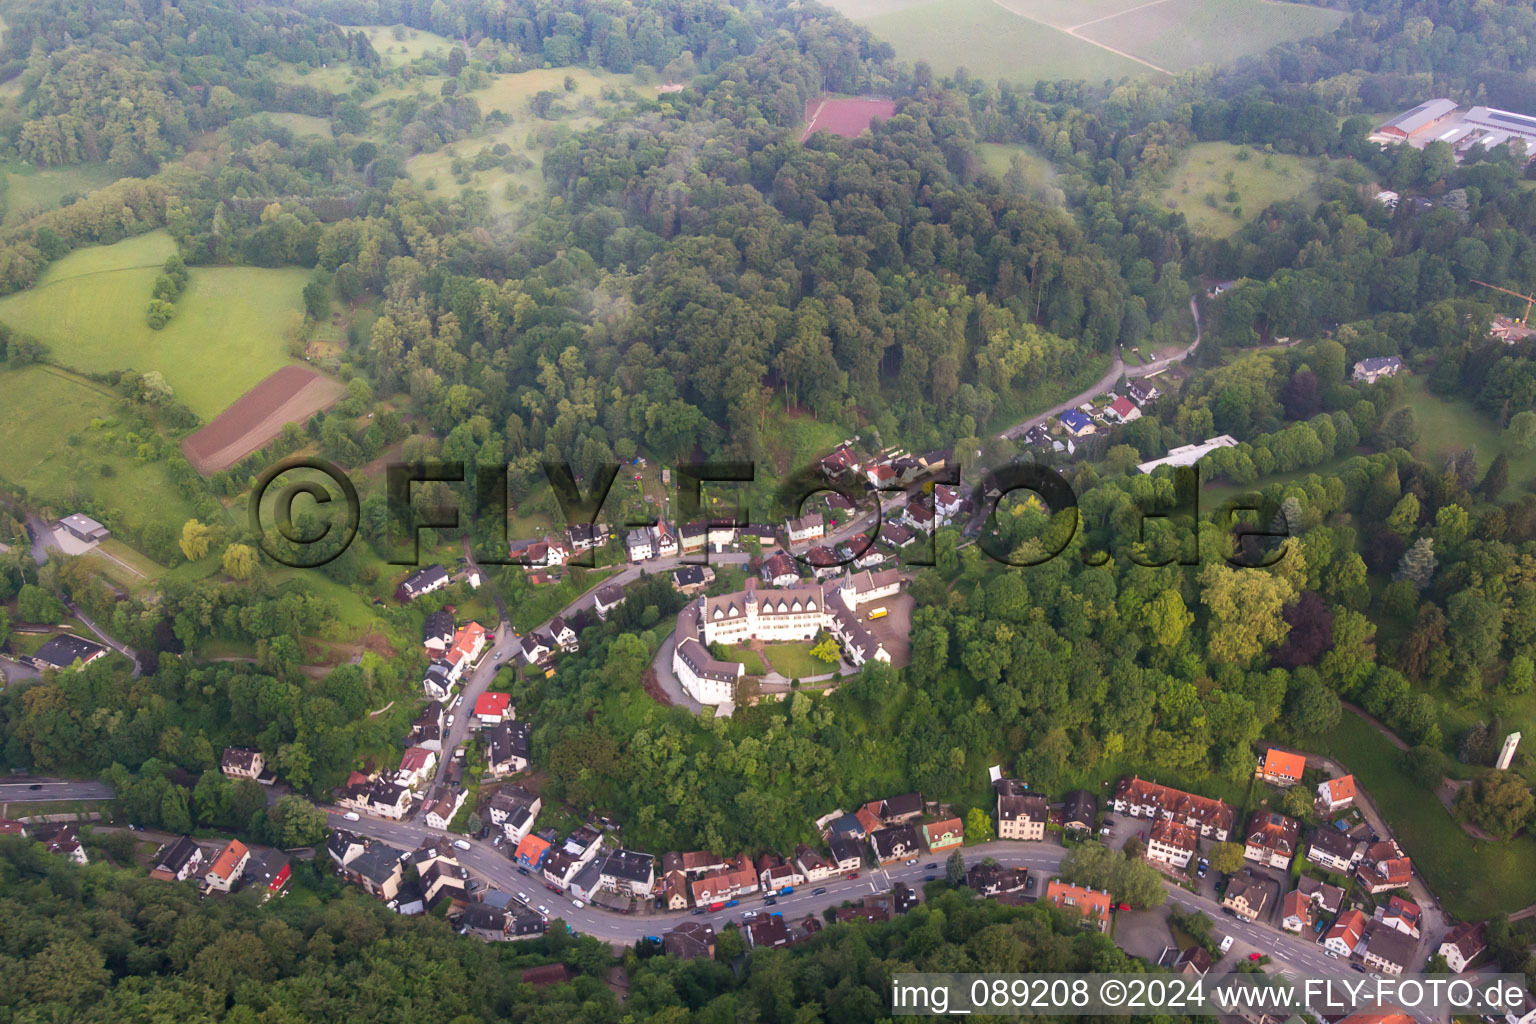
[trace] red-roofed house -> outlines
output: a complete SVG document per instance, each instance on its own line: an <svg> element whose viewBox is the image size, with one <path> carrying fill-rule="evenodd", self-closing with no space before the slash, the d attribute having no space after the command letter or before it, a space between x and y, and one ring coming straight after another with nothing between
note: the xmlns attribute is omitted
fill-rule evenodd
<svg viewBox="0 0 1536 1024"><path fill-rule="evenodd" d="M1310 896L1299 889L1293 889L1284 896L1282 903L1282 928L1286 931L1299 934L1311 927L1315 917L1315 906Z"/></svg>
<svg viewBox="0 0 1536 1024"><path fill-rule="evenodd" d="M1122 396L1116 398L1105 410L1105 416L1123 423L1129 423L1141 417L1141 410L1129 398Z"/></svg>
<svg viewBox="0 0 1536 1024"><path fill-rule="evenodd" d="M1386 908L1382 911L1381 924L1416 938L1420 938L1420 923L1422 916L1421 908L1417 904L1394 895L1390 897Z"/></svg>
<svg viewBox="0 0 1536 1024"><path fill-rule="evenodd" d="M473 666L485 648L487 640L486 629L476 622L469 622L457 628L453 642L444 656L450 667L450 676L456 681L466 669Z"/></svg>
<svg viewBox="0 0 1536 1024"><path fill-rule="evenodd" d="M523 839L518 845L514 855L514 859L517 865L533 870L540 870L544 860L550 849L550 843L536 835L530 834Z"/></svg>
<svg viewBox="0 0 1536 1024"><path fill-rule="evenodd" d="M1321 812L1330 814L1353 804L1356 794L1356 785L1353 775L1346 775L1338 778L1327 780L1319 784L1317 791L1316 807Z"/></svg>
<svg viewBox="0 0 1536 1024"><path fill-rule="evenodd" d="M960 847L964 840L964 832L962 820L957 817L923 825L922 829L923 837L929 851L935 853L946 851Z"/></svg>
<svg viewBox="0 0 1536 1024"><path fill-rule="evenodd" d="M1045 900L1059 909L1074 909L1083 915L1086 924L1096 925L1101 931L1107 931L1111 906L1109 895L1107 891L1077 886L1054 879L1048 884Z"/></svg>
<svg viewBox="0 0 1536 1024"><path fill-rule="evenodd" d="M1356 877L1369 893L1375 894L1404 887L1410 885L1412 870L1411 859L1403 854L1395 842L1384 841L1373 844L1366 850L1364 858L1356 870Z"/></svg>
<svg viewBox="0 0 1536 1024"><path fill-rule="evenodd" d="M1326 934L1323 943L1326 949L1341 958L1348 959L1361 943L1367 919L1359 909L1352 909L1340 914Z"/></svg>
<svg viewBox="0 0 1536 1024"><path fill-rule="evenodd" d="M510 694L493 692L487 692L480 695L475 702L473 713L483 725L496 725L515 717L515 711L510 704L511 698Z"/></svg>
<svg viewBox="0 0 1536 1024"><path fill-rule="evenodd" d="M1303 755L1282 750L1278 748L1269 748L1256 773L1266 781L1278 786L1287 787L1300 781L1305 771L1305 759Z"/></svg>
<svg viewBox="0 0 1536 1024"><path fill-rule="evenodd" d="M412 746L404 752L397 777L399 782L414 788L430 778L438 760L435 752L422 747Z"/></svg>
<svg viewBox="0 0 1536 1024"><path fill-rule="evenodd" d="M204 876L205 888L229 893L240 878L250 856L248 848L237 839L232 839L220 852Z"/></svg>

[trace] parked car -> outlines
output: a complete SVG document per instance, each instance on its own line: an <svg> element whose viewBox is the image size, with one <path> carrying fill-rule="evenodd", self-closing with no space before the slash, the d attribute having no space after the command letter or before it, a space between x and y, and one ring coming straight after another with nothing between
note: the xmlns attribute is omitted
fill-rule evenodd
<svg viewBox="0 0 1536 1024"><path fill-rule="evenodd" d="M763 902L765 906L771 906L776 905L778 897L770 896L765 898Z"/></svg>
<svg viewBox="0 0 1536 1024"><path fill-rule="evenodd" d="M1118 904L1117 909L1123 912L1129 912L1132 908L1126 903L1123 902Z"/></svg>
<svg viewBox="0 0 1536 1024"><path fill-rule="evenodd" d="M1197 876L1201 878L1205 877L1209 868L1209 861L1205 858L1201 858L1198 863L1197 868Z"/></svg>
<svg viewBox="0 0 1536 1024"><path fill-rule="evenodd" d="M549 915L549 911L547 907L543 905L539 905L536 909L540 915L547 918Z"/></svg>
<svg viewBox="0 0 1536 1024"><path fill-rule="evenodd" d="M759 912L755 910L749 910L742 915L742 920L748 920L755 919L758 915Z"/></svg>
<svg viewBox="0 0 1536 1024"><path fill-rule="evenodd" d="M849 880L857 880L860 876L859 872L856 871L849 874L848 877Z"/></svg>
<svg viewBox="0 0 1536 1024"><path fill-rule="evenodd" d="M939 864L935 863L930 863L925 866L925 870L937 870Z"/></svg>
<svg viewBox="0 0 1536 1024"><path fill-rule="evenodd" d="M1032 876L1027 876L1025 882L1025 891L1032 891L1035 886L1035 878Z"/></svg>
<svg viewBox="0 0 1536 1024"><path fill-rule="evenodd" d="M518 900L525 904L530 902L529 896L523 892L519 891L514 894Z"/></svg>
<svg viewBox="0 0 1536 1024"><path fill-rule="evenodd" d="M583 900L579 899L572 899L572 906L578 909L584 908L586 904Z"/></svg>
<svg viewBox="0 0 1536 1024"><path fill-rule="evenodd" d="M1261 954L1257 952L1253 952L1248 957L1249 961L1254 962L1258 961L1262 958Z"/></svg>
<svg viewBox="0 0 1536 1024"><path fill-rule="evenodd" d="M700 907L695 907L690 910L690 914L695 916L703 914L707 912L706 908Z"/></svg>
<svg viewBox="0 0 1536 1024"><path fill-rule="evenodd" d="M727 907L736 907L739 903L739 899L732 899L727 901L725 905Z"/></svg>
<svg viewBox="0 0 1536 1024"><path fill-rule="evenodd" d="M929 874L924 877L924 882L931 882L937 880L938 876L935 874Z"/></svg>
<svg viewBox="0 0 1536 1024"><path fill-rule="evenodd" d="M906 866L912 866L918 863L918 858L912 858L905 861Z"/></svg>
<svg viewBox="0 0 1536 1024"><path fill-rule="evenodd" d="M1365 968L1361 964L1352 962L1350 965L1351 970L1361 973L1365 973Z"/></svg>
<svg viewBox="0 0 1536 1024"><path fill-rule="evenodd" d="M344 814L344 819L348 821L355 822L360 821L360 815L352 810Z"/></svg>
<svg viewBox="0 0 1536 1024"><path fill-rule="evenodd" d="M1231 948L1234 941L1233 937L1229 935L1223 938L1219 946L1219 955L1225 955Z"/></svg>
<svg viewBox="0 0 1536 1024"><path fill-rule="evenodd" d="M462 851L469 851L472 847L468 841L461 839L454 841L455 847Z"/></svg>

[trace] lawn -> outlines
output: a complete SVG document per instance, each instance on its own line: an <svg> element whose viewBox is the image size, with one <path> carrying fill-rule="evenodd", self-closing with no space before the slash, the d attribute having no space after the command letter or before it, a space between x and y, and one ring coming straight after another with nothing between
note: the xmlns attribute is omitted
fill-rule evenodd
<svg viewBox="0 0 1536 1024"><path fill-rule="evenodd" d="M385 66L412 61L432 52L437 52L446 56L446 51L455 45L452 40L432 32L400 25L390 26L360 26L374 49L381 57Z"/></svg>
<svg viewBox="0 0 1536 1024"><path fill-rule="evenodd" d="M1460 398L1448 398L1429 392L1425 378L1411 375L1403 382L1401 405L1410 405L1414 410L1421 437L1414 452L1431 464L1442 466L1446 457L1465 448L1476 447L1480 469L1484 471L1498 453L1504 452L1509 460L1509 482L1512 489L1525 482L1536 478L1536 453L1517 453L1508 446L1503 433L1489 417L1470 402ZM1513 490L1504 496L1512 497Z"/></svg>
<svg viewBox="0 0 1536 1024"><path fill-rule="evenodd" d="M1261 53L1284 41L1319 36L1333 31L1345 17L1342 11L1306 4L1275 3L1268 0L1166 0L1086 25L1080 21L1079 35L1086 39L1127 52L1175 72L1206 64L1224 64L1241 57Z"/></svg>
<svg viewBox="0 0 1536 1024"><path fill-rule="evenodd" d="M813 645L810 641L796 643L774 643L765 645L762 653L774 670L789 679L803 679L833 671L836 667L811 656L810 652Z"/></svg>
<svg viewBox="0 0 1536 1024"><path fill-rule="evenodd" d="M193 512L163 465L113 451L112 435L121 428L115 418L117 400L107 389L48 367L34 366L22 370L0 372L0 421L7 444L0 446L0 477L22 485L40 502L62 508L76 504L81 498L99 501L120 513L126 526L135 530L156 521L176 531Z"/></svg>
<svg viewBox="0 0 1536 1024"><path fill-rule="evenodd" d="M11 227L38 213L53 209L67 196L81 196L117 180L119 175L104 164L77 164L41 170L29 163L11 161L0 165L4 178L4 227Z"/></svg>
<svg viewBox="0 0 1536 1024"><path fill-rule="evenodd" d="M1160 193L1170 207L1184 213L1192 229L1210 236L1226 238L1272 203L1287 199L1316 197L1315 162L1307 158L1283 154L1263 154L1248 147L1222 142L1192 144ZM1236 199L1227 198L1235 191Z"/></svg>
<svg viewBox="0 0 1536 1024"><path fill-rule="evenodd" d="M738 662L744 664L746 675L767 675L767 669L759 653L746 646L738 645L726 647L727 660Z"/></svg>
<svg viewBox="0 0 1536 1024"><path fill-rule="evenodd" d="M950 75L963 66L972 76L989 81L1003 79L1030 85L1039 80L1082 79L1096 81L1150 73L1146 66L1012 13L990 0L934 0L861 19L860 23L880 39L891 44L899 58L910 62L927 61L938 75Z"/></svg>
<svg viewBox="0 0 1536 1024"><path fill-rule="evenodd" d="M1480 920L1500 912L1508 912L1536 902L1536 874L1529 869L1536 860L1536 840L1527 835L1507 842L1479 842L1463 831L1433 794L1426 792L1400 771L1399 752L1387 739L1356 715L1345 713L1339 727L1325 737L1307 743L1304 748L1335 758L1357 776L1446 910L1460 920Z"/></svg>
<svg viewBox="0 0 1536 1024"><path fill-rule="evenodd" d="M159 268L176 247L166 232L154 232L112 245L78 250L51 265L33 288L0 299L0 320L47 343L58 363L85 372L160 370L180 400L208 420L274 370L290 362L284 332L287 321L301 309L301 291L309 273L299 268L196 267L171 322L159 332L149 328L144 315Z"/></svg>

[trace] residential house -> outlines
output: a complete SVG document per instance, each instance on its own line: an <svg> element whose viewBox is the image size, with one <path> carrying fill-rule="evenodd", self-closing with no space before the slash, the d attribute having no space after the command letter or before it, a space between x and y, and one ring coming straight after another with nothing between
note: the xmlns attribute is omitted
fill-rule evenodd
<svg viewBox="0 0 1536 1024"><path fill-rule="evenodd" d="M412 803L412 793L407 787L381 779L374 782L369 795L366 808L369 813L382 817L398 820L402 819L409 810Z"/></svg>
<svg viewBox="0 0 1536 1024"><path fill-rule="evenodd" d="M290 860L276 849L260 852L253 852L242 871L242 884L244 888L260 892L263 903L281 892L291 878Z"/></svg>
<svg viewBox="0 0 1536 1024"><path fill-rule="evenodd" d="M399 894L404 875L401 851L381 843L369 842L362 853L343 866L343 875L371 894L385 901L394 900Z"/></svg>
<svg viewBox="0 0 1536 1024"><path fill-rule="evenodd" d="M519 810L529 809L536 815L542 806L542 798L517 785L502 785L490 798L486 805L486 813L492 825L501 828Z"/></svg>
<svg viewBox="0 0 1536 1024"><path fill-rule="evenodd" d="M1298 888L1287 893L1282 901L1282 916L1281 925L1284 930L1297 934L1302 934L1312 927L1319 909L1308 895Z"/></svg>
<svg viewBox="0 0 1536 1024"><path fill-rule="evenodd" d="M326 850L338 870L346 867L353 860L367 849L368 841L362 837L343 829L334 829L326 841Z"/></svg>
<svg viewBox="0 0 1536 1024"><path fill-rule="evenodd" d="M946 484L936 484L933 490L933 499L934 511L939 520L944 523L948 523L960 514L966 503L959 487Z"/></svg>
<svg viewBox="0 0 1536 1024"><path fill-rule="evenodd" d="M394 597L401 603L409 603L428 593L434 592L449 585L450 581L449 575L440 565L431 565L419 569L409 575L397 586Z"/></svg>
<svg viewBox="0 0 1536 1024"><path fill-rule="evenodd" d="M516 715L515 709L511 704L511 694L494 692L484 692L477 698L473 707L473 714L481 726L495 726L514 719Z"/></svg>
<svg viewBox="0 0 1536 1024"><path fill-rule="evenodd" d="M791 944L791 937L783 918L775 914L763 914L747 922L744 936L749 948L782 948Z"/></svg>
<svg viewBox="0 0 1536 1024"><path fill-rule="evenodd" d="M699 565L689 565L678 568L673 575L673 587L679 592L685 594L693 594L703 589L715 579L715 573L711 567Z"/></svg>
<svg viewBox="0 0 1536 1024"><path fill-rule="evenodd" d="M31 837L42 844L49 853L66 858L81 866L88 864L88 856L80 840L77 827L71 823L45 823L30 826Z"/></svg>
<svg viewBox="0 0 1536 1024"><path fill-rule="evenodd" d="M1025 890L1027 886L1028 873L1026 869L1006 868L995 864L977 863L967 868L965 885L982 897L992 897Z"/></svg>
<svg viewBox="0 0 1536 1024"><path fill-rule="evenodd" d="M1172 965L1175 972L1187 976L1203 976L1211 970L1213 963L1211 955L1205 947L1197 944L1191 946L1180 953Z"/></svg>
<svg viewBox="0 0 1536 1024"><path fill-rule="evenodd" d="M680 546L677 534L670 524L663 520L659 522L653 529L655 536L655 552L657 557L662 558L674 557L679 554Z"/></svg>
<svg viewBox="0 0 1536 1024"><path fill-rule="evenodd" d="M461 935L472 935L486 941L506 941L511 938L513 917L507 909L499 909L483 903L468 903L458 917L458 924Z"/></svg>
<svg viewBox="0 0 1536 1024"><path fill-rule="evenodd" d="M881 821L887 825L913 823L922 816L923 804L921 793L912 792L885 799L881 804L879 813Z"/></svg>
<svg viewBox="0 0 1536 1024"><path fill-rule="evenodd" d="M440 657L452 643L455 631L455 626L453 613L445 609L429 613L426 617L423 629L423 644L430 658Z"/></svg>
<svg viewBox="0 0 1536 1024"><path fill-rule="evenodd" d="M1305 769L1305 755L1286 751L1273 747L1268 749L1256 770L1256 774L1271 784L1282 787L1288 787L1300 781Z"/></svg>
<svg viewBox="0 0 1536 1024"><path fill-rule="evenodd" d="M711 550L716 553L721 553L736 543L738 534L738 528L734 520L727 518L717 518L709 520L708 527L708 543Z"/></svg>
<svg viewBox="0 0 1536 1024"><path fill-rule="evenodd" d="M513 858L515 864L532 871L541 871L544 862L550 851L551 842L536 834L530 834L519 843L514 853Z"/></svg>
<svg viewBox="0 0 1536 1024"><path fill-rule="evenodd" d="M899 825L884 828L871 832L868 838L878 864L885 866L914 858L923 852L917 830L913 826Z"/></svg>
<svg viewBox="0 0 1536 1024"><path fill-rule="evenodd" d="M1334 813L1353 804L1356 794L1356 784L1353 774L1327 780L1319 784L1315 804L1319 813L1327 815Z"/></svg>
<svg viewBox="0 0 1536 1024"><path fill-rule="evenodd" d="M601 868L600 883L603 888L637 898L646 898L652 894L655 881L654 858L649 854L623 849L616 849L609 853Z"/></svg>
<svg viewBox="0 0 1536 1024"><path fill-rule="evenodd" d="M624 539L629 561L634 562L640 562L655 557L655 543L654 536L648 528L641 528L630 531Z"/></svg>
<svg viewBox="0 0 1536 1024"><path fill-rule="evenodd" d="M1367 921L1365 914L1357 909L1349 909L1340 914L1325 934L1323 944L1326 950L1342 959L1352 958L1357 947L1361 946Z"/></svg>
<svg viewBox="0 0 1536 1024"><path fill-rule="evenodd" d="M1260 811L1254 814L1249 822L1244 853L1245 858L1260 864L1283 869L1288 867L1297 850L1300 826L1296 820L1277 813Z"/></svg>
<svg viewBox="0 0 1536 1024"><path fill-rule="evenodd" d="M467 798L467 790L460 788L447 789L428 805L425 812L425 821L428 827L446 831Z"/></svg>
<svg viewBox="0 0 1536 1024"><path fill-rule="evenodd" d="M814 884L831 878L836 870L835 866L818 852L804 844L798 844L794 854L794 863L808 884Z"/></svg>
<svg viewBox="0 0 1536 1024"><path fill-rule="evenodd" d="M520 642L520 653L528 665L535 665L544 662L553 652L554 648L551 642L539 632L532 632L522 638Z"/></svg>
<svg viewBox="0 0 1536 1024"><path fill-rule="evenodd" d="M1404 855L1395 841L1387 840L1371 844L1365 851L1364 856L1356 870L1356 879L1372 895L1396 889L1405 888L1410 884L1412 872L1411 858Z"/></svg>
<svg viewBox="0 0 1536 1024"><path fill-rule="evenodd" d="M565 533L567 547L574 553L584 552L600 546L606 542L607 538L606 528L591 524L577 524L568 527Z"/></svg>
<svg viewBox="0 0 1536 1024"><path fill-rule="evenodd" d="M700 907L715 902L725 901L758 890L760 881L752 862L743 854L733 858L730 863L712 868L689 883L694 903Z"/></svg>
<svg viewBox="0 0 1536 1024"><path fill-rule="evenodd" d="M834 833L828 839L832 859L836 865L836 871L843 874L860 870L863 862L863 848L858 838L846 834Z"/></svg>
<svg viewBox="0 0 1536 1024"><path fill-rule="evenodd" d="M407 738L407 744L440 753L443 732L445 712L442 704L435 701L429 701L421 713L413 723Z"/></svg>
<svg viewBox="0 0 1536 1024"><path fill-rule="evenodd" d="M206 889L228 893L232 891L239 880L250 857L250 850L237 839L231 839L213 860L204 875L204 885Z"/></svg>
<svg viewBox="0 0 1536 1024"><path fill-rule="evenodd" d="M1416 904L1393 894L1385 907L1378 905L1376 909L1376 916L1379 922L1379 927L1388 927L1408 935L1416 939L1420 937L1420 925L1422 918L1421 908Z"/></svg>
<svg viewBox="0 0 1536 1024"><path fill-rule="evenodd" d="M1383 378L1395 376L1404 369L1403 361L1394 356L1367 358L1354 363L1352 378L1356 382L1374 383Z"/></svg>
<svg viewBox="0 0 1536 1024"><path fill-rule="evenodd" d="M793 861L787 861L776 855L764 854L758 862L759 885L764 892L774 892L805 884L805 878Z"/></svg>
<svg viewBox="0 0 1536 1024"><path fill-rule="evenodd" d="M542 874L545 880L555 888L563 890L572 887L583 870L592 868L581 887L581 892L575 894L577 898L586 899L597 886L600 875L596 866L568 851L551 845L550 851L543 861Z"/></svg>
<svg viewBox="0 0 1536 1024"><path fill-rule="evenodd" d="M790 546L811 543L821 540L825 534L825 523L823 515L818 512L812 512L797 518L787 520L785 529Z"/></svg>
<svg viewBox="0 0 1536 1024"><path fill-rule="evenodd" d="M922 825L921 829L925 845L930 853L943 853L962 847L964 839L963 821L958 816Z"/></svg>
<svg viewBox="0 0 1536 1024"><path fill-rule="evenodd" d="M1140 418L1142 414L1140 408L1127 397L1119 395L1105 408L1104 413L1106 418L1122 423L1129 423Z"/></svg>
<svg viewBox="0 0 1536 1024"><path fill-rule="evenodd" d="M437 763L437 753L422 747L410 747L403 753L397 777L399 782L413 789L430 780Z"/></svg>
<svg viewBox="0 0 1536 1024"><path fill-rule="evenodd" d="M689 905L688 896L688 883L687 876L680 870L664 871L661 879L663 900L667 911L678 911L686 909Z"/></svg>
<svg viewBox="0 0 1536 1024"><path fill-rule="evenodd" d="M1321 881L1305 874L1298 878L1297 888L1323 912L1332 915L1337 915L1343 907L1345 893L1342 888Z"/></svg>
<svg viewBox="0 0 1536 1024"><path fill-rule="evenodd" d="M1362 958L1364 965L1368 968L1382 973L1395 975L1402 974L1411 965L1417 945L1416 938L1390 927L1377 926L1368 938Z"/></svg>
<svg viewBox="0 0 1536 1024"><path fill-rule="evenodd" d="M1486 950L1486 923L1463 922L1446 934L1437 951L1453 972L1462 973Z"/></svg>
<svg viewBox="0 0 1536 1024"><path fill-rule="evenodd" d="M715 933L713 927L706 923L695 921L685 921L662 935L662 942L665 953L669 956L679 959L712 959L715 954Z"/></svg>
<svg viewBox="0 0 1536 1024"><path fill-rule="evenodd" d="M1030 793L1022 783L1011 779L999 779L994 784L997 802L996 811L998 838L1008 840L1037 841L1043 840L1049 817L1049 806L1045 796Z"/></svg>
<svg viewBox="0 0 1536 1024"><path fill-rule="evenodd" d="M204 855L198 844L189 837L183 836L172 843L164 845L157 851L150 877L168 881L184 881L199 874L204 861Z"/></svg>
<svg viewBox="0 0 1536 1024"><path fill-rule="evenodd" d="M901 521L920 533L932 533L935 527L935 512L922 500L915 499L908 502L903 512Z"/></svg>
<svg viewBox="0 0 1536 1024"><path fill-rule="evenodd" d="M1249 921L1257 920L1268 908L1273 883L1269 880L1255 875L1252 869L1244 868L1241 872L1230 877L1222 903L1223 907L1230 909L1239 917Z"/></svg>
<svg viewBox="0 0 1536 1024"><path fill-rule="evenodd" d="M1073 438L1080 438L1097 433L1097 426L1089 416L1077 409L1064 411L1058 418L1066 432Z"/></svg>
<svg viewBox="0 0 1536 1024"><path fill-rule="evenodd" d="M834 449L832 453L818 461L825 477L829 479L835 479L849 472L857 473L860 467L859 462L849 446L845 444Z"/></svg>
<svg viewBox="0 0 1536 1024"><path fill-rule="evenodd" d="M474 667L486 647L488 640L487 631L479 623L471 621L458 628L443 660L448 664L450 677L456 682L462 677L464 672Z"/></svg>
<svg viewBox="0 0 1536 1024"><path fill-rule="evenodd" d="M110 536L110 532L101 524L92 518L80 513L72 513L60 519L57 524L77 540L86 543L95 543Z"/></svg>
<svg viewBox="0 0 1536 1024"><path fill-rule="evenodd" d="M1144 382L1132 380L1128 382L1126 390L1128 396L1139 406L1144 406L1160 397L1160 392L1156 387Z"/></svg>
<svg viewBox="0 0 1536 1024"><path fill-rule="evenodd" d="M701 552L707 547L708 531L708 526L702 522L683 523L678 529L679 552L684 555L696 554Z"/></svg>
<svg viewBox="0 0 1536 1024"><path fill-rule="evenodd" d="M489 732L487 739L487 772L494 778L527 770L530 762L531 725L527 722L508 721L496 726Z"/></svg>
<svg viewBox="0 0 1536 1024"><path fill-rule="evenodd" d="M899 549L907 547L917 540L918 533L900 522L884 523L880 528L879 537L894 548Z"/></svg>
<svg viewBox="0 0 1536 1024"><path fill-rule="evenodd" d="M546 627L546 633L562 651L571 652L578 650L578 638L574 629L560 616L555 616Z"/></svg>
<svg viewBox="0 0 1536 1024"><path fill-rule="evenodd" d="M1133 777L1121 780L1117 786L1113 802L1114 811L1134 817L1161 817L1187 825L1198 830L1202 837L1225 842L1236 824L1236 810L1220 800L1196 795Z"/></svg>
<svg viewBox="0 0 1536 1024"><path fill-rule="evenodd" d="M1045 895L1045 901L1058 909L1074 909L1083 916L1085 926L1096 926L1101 931L1108 931L1111 901L1108 891L1070 884L1054 878L1048 884Z"/></svg>
<svg viewBox="0 0 1536 1024"><path fill-rule="evenodd" d="M221 762L221 770L227 777L236 778L258 779L264 770L265 764L264 757L260 750L241 747L229 747L224 750Z"/></svg>
<svg viewBox="0 0 1536 1024"><path fill-rule="evenodd" d="M776 588L789 587L799 582L799 565L793 557L783 552L778 552L764 561L760 574L763 580L771 586Z"/></svg>
<svg viewBox="0 0 1536 1024"><path fill-rule="evenodd" d="M625 601L625 591L620 585L610 584L599 588L594 596L594 610L600 620L606 621L609 613Z"/></svg>
<svg viewBox="0 0 1536 1024"><path fill-rule="evenodd" d="M870 485L877 489L884 489L893 486L896 482L896 471L889 462L868 466L865 471L865 478Z"/></svg>
<svg viewBox="0 0 1536 1024"><path fill-rule="evenodd" d="M439 659L429 663L422 680L423 691L430 700L438 702L447 701L457 680L451 672L451 667L446 661Z"/></svg>
<svg viewBox="0 0 1536 1024"><path fill-rule="evenodd" d="M1084 789L1068 792L1063 799L1061 811L1062 824L1064 829L1091 834L1095 831L1097 819L1097 802L1095 796Z"/></svg>
<svg viewBox="0 0 1536 1024"><path fill-rule="evenodd" d="M1154 823L1149 833L1146 849L1146 858L1161 868L1182 870L1186 869L1198 850L1198 835L1192 827L1171 820L1161 819Z"/></svg>
<svg viewBox="0 0 1536 1024"><path fill-rule="evenodd" d="M28 836L27 828L24 823L18 820L4 818L0 818L0 836L18 836L24 838Z"/></svg>
<svg viewBox="0 0 1536 1024"><path fill-rule="evenodd" d="M1306 854L1308 859L1326 870L1341 874L1348 874L1359 864L1364 854L1365 844L1343 831L1330 826L1322 826L1315 830L1309 839Z"/></svg>

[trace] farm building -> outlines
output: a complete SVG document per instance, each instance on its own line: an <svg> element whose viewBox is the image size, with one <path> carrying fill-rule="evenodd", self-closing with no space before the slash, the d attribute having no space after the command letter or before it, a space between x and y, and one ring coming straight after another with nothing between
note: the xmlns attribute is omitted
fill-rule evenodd
<svg viewBox="0 0 1536 1024"><path fill-rule="evenodd" d="M88 543L99 541L109 536L110 532L98 522L91 518L79 513L74 513L60 520L59 525L78 540Z"/></svg>
<svg viewBox="0 0 1536 1024"><path fill-rule="evenodd" d="M1442 123L1456 113L1457 106L1454 101L1444 98L1437 98L1422 103L1380 126L1378 132L1381 136L1399 141L1406 141L1415 135Z"/></svg>

